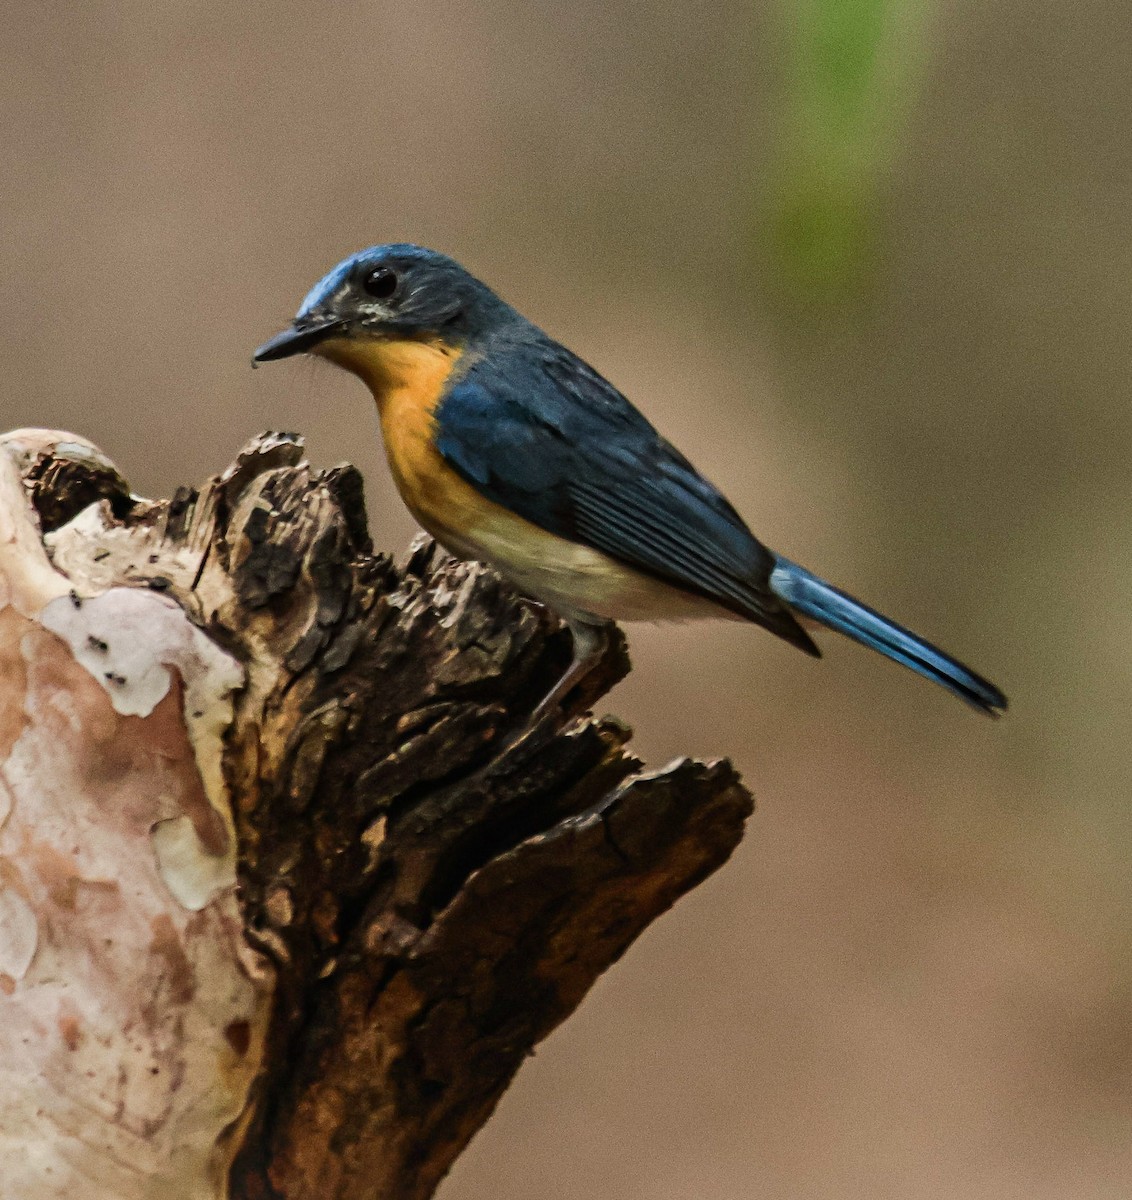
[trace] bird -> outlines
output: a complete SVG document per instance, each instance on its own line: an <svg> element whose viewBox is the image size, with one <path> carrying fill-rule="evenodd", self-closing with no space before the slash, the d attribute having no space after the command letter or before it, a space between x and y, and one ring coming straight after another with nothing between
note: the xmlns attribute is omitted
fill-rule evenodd
<svg viewBox="0 0 1132 1200"><path fill-rule="evenodd" d="M942 686L978 711L996 716L1008 707L1002 691L956 659L859 600L762 544L720 490L693 466L611 382L524 316L452 258L423 246L395 242L366 248L342 260L308 291L290 325L255 350L252 366L301 354L316 355L358 376L374 395L391 474L411 515L454 557L489 564L520 593L546 605L568 625L573 639L572 661L532 714L532 722L561 704L607 651L611 622L722 617L759 624L810 656L822 656L810 632L820 626L847 636Z"/></svg>

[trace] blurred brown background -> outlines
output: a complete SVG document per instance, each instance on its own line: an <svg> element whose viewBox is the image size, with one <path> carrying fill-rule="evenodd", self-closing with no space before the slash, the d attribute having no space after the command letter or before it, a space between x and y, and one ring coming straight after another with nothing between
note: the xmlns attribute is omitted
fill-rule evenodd
<svg viewBox="0 0 1132 1200"><path fill-rule="evenodd" d="M248 5L94 1L12 7L0 46L0 124L4 140L0 424L66 426L98 440L144 494L203 479L261 428L301 429L318 464L350 458L367 474L377 542L398 549L413 531L387 480L371 402L355 380L301 363L250 373L250 350L289 317L308 286L342 255L377 240L414 239L451 252L614 379L725 490L765 540L935 638L1006 687L1013 710L994 724L907 673L831 635L819 664L760 632L731 625L632 630L636 670L608 704L636 727L638 747L656 762L681 752L734 757L761 803L746 843L724 871L649 932L530 1064L442 1190L445 1200L738 1200L742 1197L1097 1200L1132 1195L1132 1006L1129 719L1132 649L1129 446L1132 432L1132 15L1114 0L1067 4L779 0L778 5L653 3Z"/></svg>

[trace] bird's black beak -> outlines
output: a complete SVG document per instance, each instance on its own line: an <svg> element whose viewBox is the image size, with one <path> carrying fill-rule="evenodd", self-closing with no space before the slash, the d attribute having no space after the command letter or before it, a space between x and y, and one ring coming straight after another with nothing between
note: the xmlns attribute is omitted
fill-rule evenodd
<svg viewBox="0 0 1132 1200"><path fill-rule="evenodd" d="M253 367L265 362L281 359L309 351L320 342L346 327L346 320L340 317L324 317L311 321L297 322L290 328L279 333L259 347L253 354L252 363Z"/></svg>

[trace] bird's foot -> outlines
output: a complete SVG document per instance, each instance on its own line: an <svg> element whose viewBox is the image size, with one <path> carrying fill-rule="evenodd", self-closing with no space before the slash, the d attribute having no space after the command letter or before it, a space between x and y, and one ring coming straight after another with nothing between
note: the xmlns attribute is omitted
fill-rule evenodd
<svg viewBox="0 0 1132 1200"><path fill-rule="evenodd" d="M526 743L551 730L569 714L564 706L568 694L600 663L608 648L610 640L610 627L570 621L569 623L573 640L573 658L566 670L535 708L526 722L507 736L500 745L499 752L511 751L521 744Z"/></svg>

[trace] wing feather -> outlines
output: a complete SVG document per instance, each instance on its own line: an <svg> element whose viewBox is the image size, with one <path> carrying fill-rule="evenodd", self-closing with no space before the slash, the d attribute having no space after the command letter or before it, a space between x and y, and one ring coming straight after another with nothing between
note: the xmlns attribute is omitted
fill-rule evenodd
<svg viewBox="0 0 1132 1200"><path fill-rule="evenodd" d="M726 499L608 382L572 354L540 334L481 357L448 392L437 409L437 450L459 474L489 499L556 535L585 544L681 589L697 594L763 625L812 654L817 649L768 585L776 557L758 542Z"/></svg>

